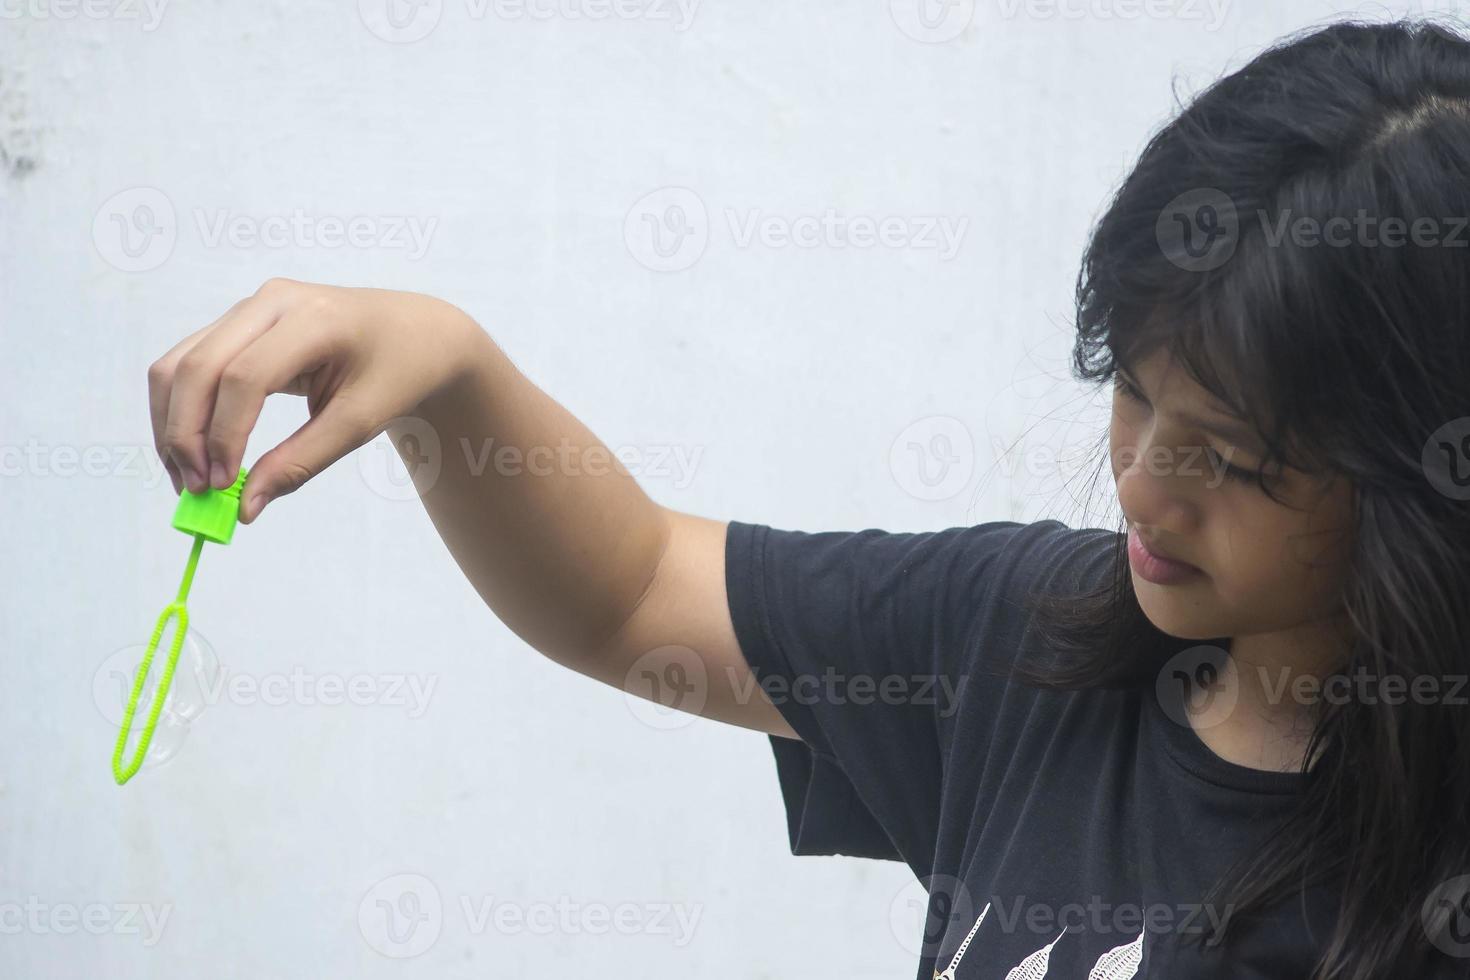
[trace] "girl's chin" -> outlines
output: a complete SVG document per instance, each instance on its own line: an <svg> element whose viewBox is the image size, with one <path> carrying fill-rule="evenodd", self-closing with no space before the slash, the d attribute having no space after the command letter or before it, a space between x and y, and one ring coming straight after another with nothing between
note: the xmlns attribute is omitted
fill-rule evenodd
<svg viewBox="0 0 1470 980"><path fill-rule="evenodd" d="M1181 639L1208 640L1231 634L1211 614L1209 607L1197 599L1185 602L1179 590L1154 586L1145 583L1137 592L1140 607L1151 624L1167 635Z"/></svg>

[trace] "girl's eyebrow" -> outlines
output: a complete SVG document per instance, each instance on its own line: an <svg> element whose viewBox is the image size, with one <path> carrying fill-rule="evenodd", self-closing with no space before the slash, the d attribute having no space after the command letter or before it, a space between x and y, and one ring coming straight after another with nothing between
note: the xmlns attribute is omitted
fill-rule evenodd
<svg viewBox="0 0 1470 980"><path fill-rule="evenodd" d="M1256 432L1249 425L1233 416L1208 419L1190 412L1179 412L1178 418L1204 431L1211 433L1256 456L1263 456L1265 452L1264 444ZM1140 392L1144 390L1134 374L1119 364L1115 370Z"/></svg>

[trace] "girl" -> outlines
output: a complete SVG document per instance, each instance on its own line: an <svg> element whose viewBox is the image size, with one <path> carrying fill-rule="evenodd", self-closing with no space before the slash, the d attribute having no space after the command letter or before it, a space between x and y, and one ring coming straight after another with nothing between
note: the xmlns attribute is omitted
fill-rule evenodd
<svg viewBox="0 0 1470 980"><path fill-rule="evenodd" d="M148 375L156 445L179 489L228 486L268 393L305 395L311 421L251 467L242 520L386 429L409 465L437 440L440 464L416 485L438 531L487 604L532 647L569 668L660 702L770 735L794 854L849 854L905 861L929 890L920 978L1312 977L1321 980L1470 975L1470 691L1463 689L1470 638L1470 250L1470 42L1433 21L1382 24L1342 23L1286 40L1205 90L1153 137L1094 229L1078 282L1077 376L1114 387L1108 451L1124 522L1119 530L1001 521L922 533L790 531L688 515L657 506L584 425L528 380L462 310L423 295L273 280L157 360ZM525 465L471 466L486 438L520 451Z"/></svg>

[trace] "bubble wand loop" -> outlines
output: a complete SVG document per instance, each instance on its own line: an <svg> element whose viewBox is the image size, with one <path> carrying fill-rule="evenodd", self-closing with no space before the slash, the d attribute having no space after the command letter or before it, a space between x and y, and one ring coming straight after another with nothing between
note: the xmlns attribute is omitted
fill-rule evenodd
<svg viewBox="0 0 1470 980"><path fill-rule="evenodd" d="M205 540L223 544L230 543L238 517L239 497L248 473L242 467L235 482L223 491L208 487L200 495L186 489L181 495L173 520L174 528L193 535L194 541L175 600L162 610L135 676L112 757L113 776L118 786L126 783L140 768L150 745L171 684L188 629L189 617L186 602ZM162 636L169 621L176 618L177 622L163 671L153 695L147 717L130 761L125 767L122 762L141 694Z"/></svg>

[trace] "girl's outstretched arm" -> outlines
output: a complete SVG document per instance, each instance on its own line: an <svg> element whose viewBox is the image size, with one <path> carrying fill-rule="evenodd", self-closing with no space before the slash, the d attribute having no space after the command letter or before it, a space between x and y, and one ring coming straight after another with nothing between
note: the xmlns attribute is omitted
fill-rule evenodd
<svg viewBox="0 0 1470 980"><path fill-rule="evenodd" d="M797 737L751 676L731 623L724 577L726 523L666 509L650 499L630 473L584 424L522 374L487 333L457 306L420 294L272 279L213 323L184 339L149 368L150 405L156 446L177 488L227 487L241 467L246 440L269 393L305 395L311 419L255 462L242 493L241 521L253 522L267 502L302 486L336 460L386 431L405 463L430 517L463 572L496 615L529 644L558 663L609 684L704 716L779 736ZM704 679L696 697L663 678L688 677L691 657Z"/></svg>

